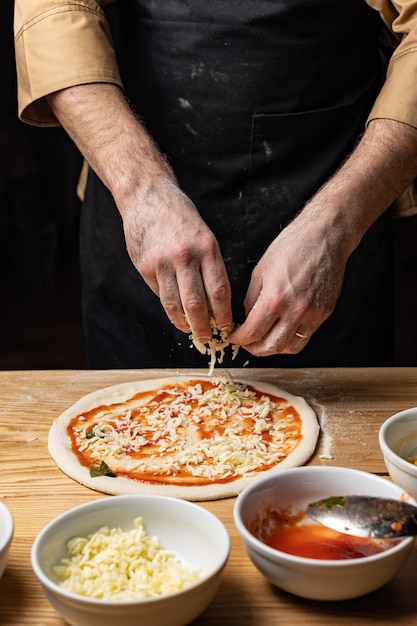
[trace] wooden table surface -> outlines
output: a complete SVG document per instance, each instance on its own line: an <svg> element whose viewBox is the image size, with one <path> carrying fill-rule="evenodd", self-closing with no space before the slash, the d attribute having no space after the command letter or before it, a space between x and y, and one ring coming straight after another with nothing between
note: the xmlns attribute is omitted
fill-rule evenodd
<svg viewBox="0 0 417 626"><path fill-rule="evenodd" d="M0 626L65 626L62 621L47 601L32 571L30 560L30 549L36 534L54 517L72 507L105 496L80 485L60 472L48 454L47 437L51 421L82 396L99 388L132 380L169 375L171 370L118 370L112 371L26 371L0 372L0 499L11 509L15 522L15 532L7 567L0 584ZM353 467L383 476L387 476L378 444L378 430L383 421L396 412L417 405L417 368L364 369L230 370L235 377L254 378L275 384L306 398L316 410L321 426L321 436L311 464ZM350 601L326 603L304 600L286 593L270 585L251 563L244 550L233 523L233 498L198 504L214 512L225 524L231 536L232 549L217 596L207 610L194 622L192 626L255 626L284 625L289 626L332 625L417 624L417 547L396 578L382 589L364 597Z"/></svg>

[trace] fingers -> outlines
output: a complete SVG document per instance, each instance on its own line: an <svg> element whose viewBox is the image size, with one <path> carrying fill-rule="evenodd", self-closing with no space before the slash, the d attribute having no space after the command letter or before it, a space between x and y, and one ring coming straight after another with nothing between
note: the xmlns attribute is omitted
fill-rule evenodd
<svg viewBox="0 0 417 626"><path fill-rule="evenodd" d="M212 329L211 329L209 308L202 278L199 268L194 268L194 270L181 272L177 275L178 287L184 317L188 324L189 330L196 339L202 343L206 343L212 337Z"/></svg>
<svg viewBox="0 0 417 626"><path fill-rule="evenodd" d="M295 354L301 351L306 345L323 320L319 310L311 305L311 301L305 297L301 297L297 300L280 297L266 289L258 286L260 290L258 298L253 300L253 290L245 302L247 307L249 302L254 302L247 314L246 321L228 336L229 341L238 344L255 356L267 356L275 354Z"/></svg>
<svg viewBox="0 0 417 626"><path fill-rule="evenodd" d="M220 330L231 329L233 325L232 309L231 302L231 287L225 266L217 242L216 243L214 254L206 255L202 261L201 270L205 291L209 305L211 316L214 320L216 328Z"/></svg>
<svg viewBox="0 0 417 626"><path fill-rule="evenodd" d="M195 265L175 270L174 266L168 265L163 269L159 269L157 276L158 292L162 306L172 323L183 332L192 333L201 343L206 343L212 335L207 299L199 267Z"/></svg>
<svg viewBox="0 0 417 626"><path fill-rule="evenodd" d="M272 327L265 331L260 328L256 331L244 327L250 322L249 317L243 325L239 327L236 331L230 334L228 338L230 342L236 343L255 356L269 356L275 354L297 354L306 346L314 332L313 330L305 330L306 326L304 321L302 327L293 322L286 323L280 319L275 322ZM301 332L296 328L302 328L304 332ZM252 337L248 341L244 337ZM256 339L259 335L261 339Z"/></svg>
<svg viewBox="0 0 417 626"><path fill-rule="evenodd" d="M152 290L158 295L169 318L176 327L184 332L192 333L195 338L205 344L212 336L211 319L214 318L217 328L223 329L232 325L230 285L227 274L217 241L211 231L202 219L192 202L174 185L163 188L164 194L158 186L142 199L138 211L130 211L124 215L124 228L128 252L135 267Z"/></svg>
<svg viewBox="0 0 417 626"><path fill-rule="evenodd" d="M294 220L272 243L253 271L245 302L246 320L239 328L228 337L229 341L238 344L256 356L266 356L274 354L294 354L300 352L308 343L312 335L333 311L341 289L345 266L345 259L339 256L326 239L310 228L297 228Z"/></svg>
<svg viewBox="0 0 417 626"><path fill-rule="evenodd" d="M192 333L199 342L206 343L212 336L212 319L218 329L232 328L231 294L230 285L225 267L216 242L211 244L204 254L195 254L195 249L182 254L181 261L165 264L159 268L157 276L158 294L162 304L169 318L175 326L184 332Z"/></svg>

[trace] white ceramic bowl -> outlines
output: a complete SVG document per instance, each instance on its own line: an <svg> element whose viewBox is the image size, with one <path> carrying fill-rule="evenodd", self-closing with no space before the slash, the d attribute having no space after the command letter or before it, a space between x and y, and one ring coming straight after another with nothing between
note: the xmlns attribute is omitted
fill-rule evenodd
<svg viewBox="0 0 417 626"><path fill-rule="evenodd" d="M188 623L198 616L210 603L217 591L223 569L227 561L230 549L230 540L226 529L218 518L200 506L187 501L156 495L124 495L103 498L74 508L54 519L39 533L32 547L31 559L34 571L41 583L48 599L61 616L73 626L157 626L181 626ZM135 517L142 517L146 535L157 537L164 548L173 552L185 561L191 568L202 568L203 577L197 582L179 592L137 601L110 601L91 598L65 590L57 584L53 568L66 553L66 544L71 537L78 536L85 537L103 527L120 528L125 531L132 529Z"/></svg>
<svg viewBox="0 0 417 626"><path fill-rule="evenodd" d="M13 538L14 528L14 523L12 515L10 511L6 505L0 501L0 577L2 576L6 567L9 553L9 549Z"/></svg>
<svg viewBox="0 0 417 626"><path fill-rule="evenodd" d="M399 499L404 491L389 480L361 471L347 468L324 466L306 466L282 471L274 476L260 479L247 488L238 496L234 510L234 520L247 552L254 564L273 584L290 593L313 600L346 600L366 594L384 585L396 574L408 558L415 538L407 538L385 551L369 556L345 560L322 560L292 555L268 546L248 530L256 523L268 523L264 512L272 509L278 511L291 505L293 512L304 510L308 503L331 496L346 495L362 495L381 496Z"/></svg>
<svg viewBox="0 0 417 626"><path fill-rule="evenodd" d="M394 482L400 486L417 501L417 466L407 461L407 457L417 455L417 406L397 413L389 418L381 427L379 433L379 443L387 470Z"/></svg>

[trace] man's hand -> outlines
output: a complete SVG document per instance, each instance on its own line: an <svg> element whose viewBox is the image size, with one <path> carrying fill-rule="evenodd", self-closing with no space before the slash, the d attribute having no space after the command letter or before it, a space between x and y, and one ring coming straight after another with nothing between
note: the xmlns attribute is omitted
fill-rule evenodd
<svg viewBox="0 0 417 626"><path fill-rule="evenodd" d="M298 216L274 241L260 260L253 273L245 301L246 321L228 337L230 341L242 346L254 355L263 356L279 353L296 353L302 350L309 338L332 312L341 290L347 260L368 229L417 176L417 129L406 124L388 119L378 119L371 121L362 139L352 154L333 177L317 193Z"/></svg>
<svg viewBox="0 0 417 626"><path fill-rule="evenodd" d="M196 339L204 343L212 336L209 314L209 307L218 329L231 328L232 320L230 286L225 266L215 237L201 218L195 206L179 189L173 172L137 118L133 115L120 89L112 84L86 84L59 91L47 97L49 104L90 165L112 193L123 221L127 249L135 267L154 292L159 296L169 318L182 331L192 333Z"/></svg>
<svg viewBox="0 0 417 626"><path fill-rule="evenodd" d="M191 202L178 188L174 182L167 181L159 184L145 193L141 192L134 206L124 212L124 229L128 252L136 268L153 291L158 295L167 314L176 327L185 332L192 332L193 336L201 342L205 343L213 336L209 319L212 314L219 329L230 327L232 322L230 284L217 241Z"/></svg>
<svg viewBox="0 0 417 626"><path fill-rule="evenodd" d="M254 269L245 301L245 308L247 316L245 323L229 336L229 340L242 346L249 352L257 356L265 356L280 353L298 353L306 344L313 333L332 312L341 290L346 260L333 242L334 236L327 237L321 228L301 215L292 223L275 239Z"/></svg>

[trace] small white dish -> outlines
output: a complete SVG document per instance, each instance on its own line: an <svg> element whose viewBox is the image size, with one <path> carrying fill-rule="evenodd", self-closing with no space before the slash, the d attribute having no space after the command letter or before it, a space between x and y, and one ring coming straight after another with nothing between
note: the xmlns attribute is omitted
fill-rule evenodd
<svg viewBox="0 0 417 626"><path fill-rule="evenodd" d="M290 508L293 512L304 511L308 503L333 496L354 495L366 495L402 499L403 489L388 480L370 473L347 468L326 466L307 466L284 470L272 477L259 479L240 494L235 502L234 515L235 524L249 556L261 573L276 586L297 596L320 601L346 600L367 594L382 586L395 576L406 561L414 545L414 538L406 538L383 552L362 557L340 560L309 558L288 553L269 546L262 539L263 534L274 518L274 513Z"/></svg>
<svg viewBox="0 0 417 626"><path fill-rule="evenodd" d="M113 626L117 624L125 626L182 626L192 621L206 608L216 594L223 569L227 561L230 549L230 540L226 528L217 517L197 504L169 497L153 495L122 495L107 497L78 506L54 519L39 533L32 547L31 559L34 571L41 583L48 599L62 617L72 626ZM201 568L202 576L198 581L178 592L132 601L116 601L97 599L67 591L58 584L53 568L66 554L68 540L73 537L86 537L103 527L131 530L137 517L142 517L146 535L156 537L164 548L176 554L193 569Z"/></svg>
<svg viewBox="0 0 417 626"><path fill-rule="evenodd" d="M417 457L417 406L397 413L384 422L379 431L379 443L387 470L394 482L400 486L412 497L417 501L417 466L407 460L408 457Z"/></svg>
<svg viewBox="0 0 417 626"><path fill-rule="evenodd" d="M12 515L9 509L4 503L0 501L0 579L3 574L7 564L10 546L12 542L14 531L14 523Z"/></svg>

